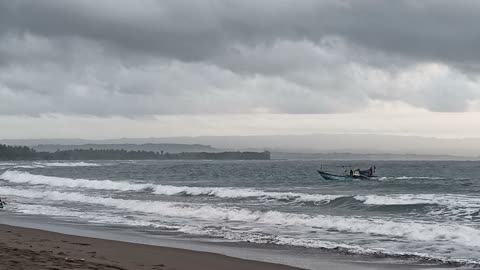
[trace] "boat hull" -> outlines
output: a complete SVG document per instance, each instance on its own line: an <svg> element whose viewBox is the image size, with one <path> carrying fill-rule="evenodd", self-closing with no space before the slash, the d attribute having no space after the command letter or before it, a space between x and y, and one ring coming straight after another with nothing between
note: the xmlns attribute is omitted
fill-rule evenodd
<svg viewBox="0 0 480 270"><path fill-rule="evenodd" d="M366 179L370 179L370 177L365 176L361 175L359 176L341 175L337 175L328 173L323 171L317 170L323 179L328 180L348 180L361 179L365 180Z"/></svg>

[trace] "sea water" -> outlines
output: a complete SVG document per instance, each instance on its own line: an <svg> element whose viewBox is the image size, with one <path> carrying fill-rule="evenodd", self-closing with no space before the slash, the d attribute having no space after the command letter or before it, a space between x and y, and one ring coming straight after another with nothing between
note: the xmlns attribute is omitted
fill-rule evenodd
<svg viewBox="0 0 480 270"><path fill-rule="evenodd" d="M270 161L100 161L50 162L0 162L0 197L7 198L8 207L4 210L15 214L42 217L97 226L122 226L136 230L190 236L198 239L267 245L271 247L303 247L312 252L327 252L376 258L388 257L442 264L473 267L480 265L480 162L470 161L333 161L274 160ZM376 165L378 178L369 180L332 181L322 179L316 170L321 168L332 173L341 173L352 168L364 168Z"/></svg>

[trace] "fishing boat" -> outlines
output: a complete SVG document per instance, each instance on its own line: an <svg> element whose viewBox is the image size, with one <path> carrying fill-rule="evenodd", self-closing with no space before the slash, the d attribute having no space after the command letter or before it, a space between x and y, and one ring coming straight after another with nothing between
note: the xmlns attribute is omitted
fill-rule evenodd
<svg viewBox="0 0 480 270"><path fill-rule="evenodd" d="M357 170L352 170L351 169L350 174L338 175L340 174L334 174L319 170L317 170L323 179L328 180L349 180L358 179L365 180L375 178L377 177L374 175L375 169L371 168L369 169L365 170L355 169Z"/></svg>

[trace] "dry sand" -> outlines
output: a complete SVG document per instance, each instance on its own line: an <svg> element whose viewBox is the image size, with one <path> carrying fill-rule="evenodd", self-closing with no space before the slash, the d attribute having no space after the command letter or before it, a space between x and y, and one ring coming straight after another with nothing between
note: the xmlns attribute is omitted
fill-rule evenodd
<svg viewBox="0 0 480 270"><path fill-rule="evenodd" d="M160 270L174 269L179 270L247 270L261 269L266 270L293 270L298 268L235 258L217 254L179 249L145 245L123 242L67 235L34 229L30 229L5 225L0 225L0 270L13 270L22 269L41 270L45 269L52 270L59 269L118 270L122 269L135 270L151 269Z"/></svg>

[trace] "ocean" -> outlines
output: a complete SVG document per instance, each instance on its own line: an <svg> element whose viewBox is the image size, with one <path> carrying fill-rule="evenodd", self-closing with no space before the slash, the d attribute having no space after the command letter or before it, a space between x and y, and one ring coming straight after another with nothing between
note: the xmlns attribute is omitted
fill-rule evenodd
<svg viewBox="0 0 480 270"><path fill-rule="evenodd" d="M257 245L270 248L292 248L292 253L301 248L311 253L327 253L374 258L392 258L429 264L460 267L480 267L480 161L352 161L272 160L268 161L86 161L64 162L0 162L0 197L5 198L8 204L2 211L17 216L41 220L48 218L58 223L81 224L95 228L123 228L143 234L163 234L179 238L191 238L199 241ZM378 179L368 180L338 181L323 180L316 170L321 169L335 173L341 173L350 168L365 168L376 165Z"/></svg>

